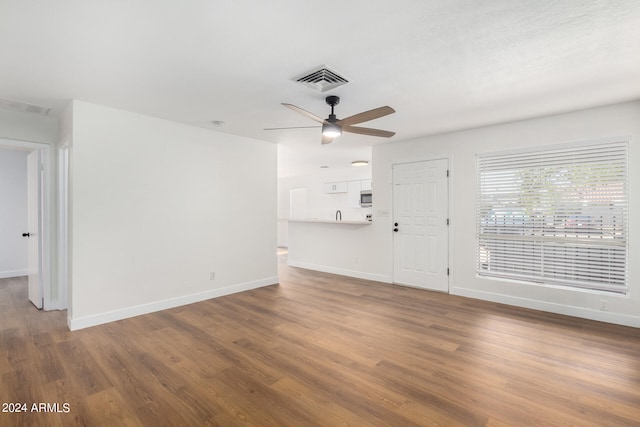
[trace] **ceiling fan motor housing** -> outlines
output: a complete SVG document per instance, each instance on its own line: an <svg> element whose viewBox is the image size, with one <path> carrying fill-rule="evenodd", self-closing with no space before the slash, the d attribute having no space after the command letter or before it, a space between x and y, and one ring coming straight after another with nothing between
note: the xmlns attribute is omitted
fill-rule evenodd
<svg viewBox="0 0 640 427"><path fill-rule="evenodd" d="M327 104L331 106L331 113L326 121L333 124L337 121L337 117L334 113L334 107L339 103L340 99L338 96L327 96L325 100Z"/></svg>
<svg viewBox="0 0 640 427"><path fill-rule="evenodd" d="M333 107L338 104L339 104L340 98L337 96L333 96L327 96L325 100L327 104Z"/></svg>

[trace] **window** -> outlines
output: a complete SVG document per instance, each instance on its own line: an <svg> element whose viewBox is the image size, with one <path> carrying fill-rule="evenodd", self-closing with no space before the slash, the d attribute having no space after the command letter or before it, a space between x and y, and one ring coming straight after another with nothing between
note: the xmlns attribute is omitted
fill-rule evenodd
<svg viewBox="0 0 640 427"><path fill-rule="evenodd" d="M628 220L627 187L627 141L558 146L552 148L481 154L477 156L477 271L480 276L493 277L626 294L628 290L627 279L627 224Z"/></svg>

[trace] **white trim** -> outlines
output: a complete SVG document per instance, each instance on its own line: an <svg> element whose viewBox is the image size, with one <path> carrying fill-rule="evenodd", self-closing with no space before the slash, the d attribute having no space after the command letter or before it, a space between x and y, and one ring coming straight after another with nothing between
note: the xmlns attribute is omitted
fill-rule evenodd
<svg viewBox="0 0 640 427"><path fill-rule="evenodd" d="M70 272L69 265L69 239L70 235L69 231L69 166L70 144L69 140L66 140L57 147L57 205L58 213L57 217L58 221L57 235L58 239L57 282L58 294L57 309L67 309L69 305L68 291L69 285L68 286Z"/></svg>
<svg viewBox="0 0 640 427"><path fill-rule="evenodd" d="M0 272L0 279L27 276L28 274L28 269L23 269L25 270L20 270L4 271Z"/></svg>
<svg viewBox="0 0 640 427"><path fill-rule="evenodd" d="M461 296L526 308L559 314L615 324L624 325L637 328L640 328L640 317L611 312L607 311L603 311L568 305L524 298L490 292L479 291L465 288L454 287L450 289L450 294Z"/></svg>
<svg viewBox="0 0 640 427"><path fill-rule="evenodd" d="M17 148L29 151L31 151L47 147L50 147L50 144L41 142L35 142L29 141L0 138L0 144L1 146Z"/></svg>
<svg viewBox="0 0 640 427"><path fill-rule="evenodd" d="M276 284L280 281L277 276L259 280L206 291L184 296L154 302L98 314L75 318L68 318L68 325L71 331L77 330L124 319L181 306L236 293L258 288Z"/></svg>
<svg viewBox="0 0 640 427"><path fill-rule="evenodd" d="M328 273L345 276L368 280L386 283L392 283L392 276L376 274L353 270L345 269L322 265L304 262L298 262L294 260L288 260L288 266L295 267Z"/></svg>

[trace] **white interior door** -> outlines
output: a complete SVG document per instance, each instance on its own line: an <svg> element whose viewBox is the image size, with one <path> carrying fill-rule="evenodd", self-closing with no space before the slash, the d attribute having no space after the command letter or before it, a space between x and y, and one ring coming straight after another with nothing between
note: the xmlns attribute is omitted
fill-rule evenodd
<svg viewBox="0 0 640 427"><path fill-rule="evenodd" d="M439 291L448 292L448 159L441 159L429 161L393 165L393 174L394 278L395 283Z"/></svg>
<svg viewBox="0 0 640 427"><path fill-rule="evenodd" d="M41 274L41 251L42 245L41 241L42 231L41 205L42 199L42 169L41 154L40 150L34 150L28 155L27 162L27 192L29 240L28 247L28 299L40 310L43 306L43 290Z"/></svg>

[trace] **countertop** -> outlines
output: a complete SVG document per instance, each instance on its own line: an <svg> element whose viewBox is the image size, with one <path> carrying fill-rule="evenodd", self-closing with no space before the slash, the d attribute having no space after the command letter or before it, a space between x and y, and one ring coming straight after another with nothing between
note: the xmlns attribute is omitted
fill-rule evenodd
<svg viewBox="0 0 640 427"><path fill-rule="evenodd" d="M362 220L341 220L343 221L337 220L333 220L311 219L290 219L289 222L294 222L317 223L333 224L344 225L368 225L372 223L372 221Z"/></svg>

